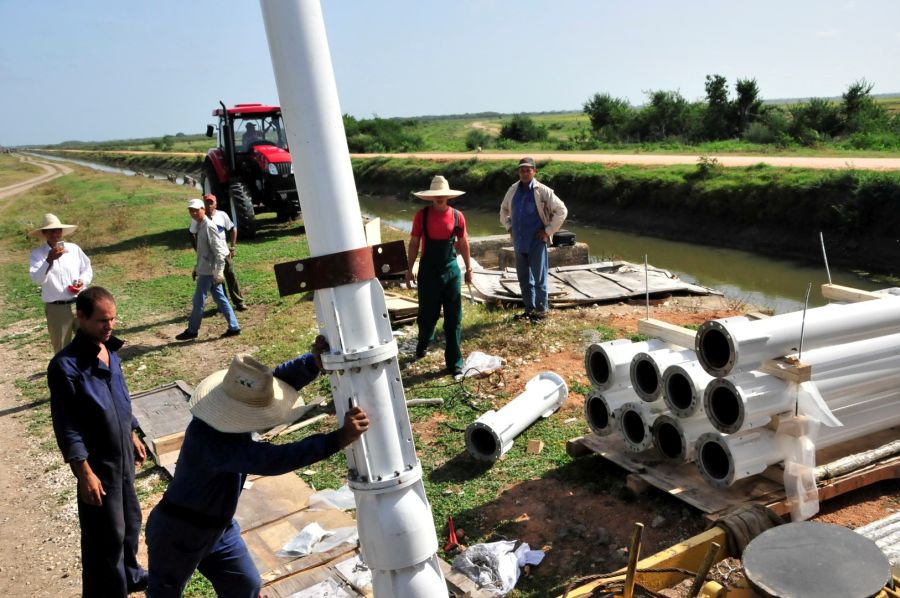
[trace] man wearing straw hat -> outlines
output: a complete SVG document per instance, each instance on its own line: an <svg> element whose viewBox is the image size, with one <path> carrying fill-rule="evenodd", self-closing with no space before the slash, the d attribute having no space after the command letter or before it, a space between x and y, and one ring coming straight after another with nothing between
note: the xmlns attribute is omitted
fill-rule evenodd
<svg viewBox="0 0 900 598"><path fill-rule="evenodd" d="M197 569L212 583L217 595L238 598L257 598L261 583L259 574L240 535L240 527L233 517L247 474L280 475L327 458L358 439L369 426L368 416L357 406L346 412L342 427L327 434L315 434L297 442L281 445L254 441L250 433L297 420L309 409L299 398L297 390L316 378L320 370L320 353L328 348L324 338L318 337L312 353L298 357L277 367L274 372L248 355L236 355L229 368L210 375L197 386L190 402L193 418L186 431L175 474L164 496L148 517L146 536L150 572L147 595L152 598L180 597L192 573Z"/></svg>
<svg viewBox="0 0 900 598"><path fill-rule="evenodd" d="M53 214L44 214L42 226L30 232L30 236L44 239L45 243L31 252L29 273L32 281L40 286L51 344L54 353L58 352L71 341L77 324L73 308L78 294L91 283L93 274L90 260L76 244L69 242L63 242L62 238L72 234L78 226L63 223Z"/></svg>
<svg viewBox="0 0 900 598"><path fill-rule="evenodd" d="M443 308L445 341L445 365L448 373L455 376L462 374L461 332L462 308L460 272L456 257L457 249L462 256L466 269L464 277L466 284L472 284L471 260L464 216L460 211L447 205L449 200L461 196L464 192L451 189L445 177L438 175L432 179L430 190L413 193L418 197L432 203L417 212L414 218L408 249L409 269L406 276L407 287L417 281L419 305L417 320L418 330L416 357L425 357L428 345L433 339L436 324ZM413 267L421 245L422 255L417 276L413 271Z"/></svg>
<svg viewBox="0 0 900 598"><path fill-rule="evenodd" d="M517 318L538 321L545 319L549 307L548 294L548 244L552 241L552 237L562 226L567 215L567 208L551 188L539 182L535 177L537 171L533 157L523 157L518 164L518 181L509 188L501 204L500 213L500 222L511 235L516 259L517 276L524 304L524 312Z"/></svg>

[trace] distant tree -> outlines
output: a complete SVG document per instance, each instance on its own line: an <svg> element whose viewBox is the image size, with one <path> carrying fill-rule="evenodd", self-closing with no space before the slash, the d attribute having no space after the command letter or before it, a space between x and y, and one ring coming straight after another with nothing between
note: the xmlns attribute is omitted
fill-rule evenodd
<svg viewBox="0 0 900 598"><path fill-rule="evenodd" d="M662 140L667 138L685 135L689 130L690 105L678 91L668 91L658 90L646 92L649 102L639 113L636 129L644 140Z"/></svg>
<svg viewBox="0 0 900 598"><path fill-rule="evenodd" d="M346 136L349 140L349 138L359 134L359 123L357 119L351 115L345 113L342 118Z"/></svg>
<svg viewBox="0 0 900 598"><path fill-rule="evenodd" d="M847 91L842 95L843 102L841 109L844 121L844 129L847 133L870 132L888 127L890 119L889 114L885 108L877 103L870 95L874 85L861 78L849 86Z"/></svg>
<svg viewBox="0 0 900 598"><path fill-rule="evenodd" d="M349 149L353 152L365 153L414 151L422 148L425 144L420 136L408 132L400 121L392 119L384 119L377 117L370 119L357 120L352 116L344 115L345 130Z"/></svg>
<svg viewBox="0 0 900 598"><path fill-rule="evenodd" d="M479 148L485 148L490 146L492 140L491 136L482 130L476 129L472 129L467 134L465 140L465 145L468 150L475 150Z"/></svg>
<svg viewBox="0 0 900 598"><path fill-rule="evenodd" d="M583 105L583 112L589 116L592 129L597 136L611 140L619 140L624 136L629 121L632 117L633 111L627 100L613 97L607 93L596 93Z"/></svg>
<svg viewBox="0 0 900 598"><path fill-rule="evenodd" d="M703 129L704 137L711 140L726 139L731 137L731 122L732 107L728 97L727 82L725 76L717 75L706 75L705 81L706 101L706 107L703 119Z"/></svg>
<svg viewBox="0 0 900 598"><path fill-rule="evenodd" d="M794 106L790 110L793 119L790 130L791 136L804 145L814 145L825 138L831 138L837 136L842 130L842 121L840 108L832 102L821 98L811 98L807 103Z"/></svg>
<svg viewBox="0 0 900 598"><path fill-rule="evenodd" d="M762 102L759 98L759 90L756 79L738 79L735 86L737 95L735 103L736 119L737 132L741 135L746 131L749 124L757 120L762 115Z"/></svg>
<svg viewBox="0 0 900 598"><path fill-rule="evenodd" d="M522 114L512 116L511 120L503 124L500 134L501 138L522 142L535 141L541 141L548 138L548 133L546 128L537 124L529 117Z"/></svg>

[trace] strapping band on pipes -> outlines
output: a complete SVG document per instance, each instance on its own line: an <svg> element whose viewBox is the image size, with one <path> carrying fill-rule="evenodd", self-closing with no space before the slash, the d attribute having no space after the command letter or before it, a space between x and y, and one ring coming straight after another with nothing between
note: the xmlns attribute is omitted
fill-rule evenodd
<svg viewBox="0 0 900 598"><path fill-rule="evenodd" d="M733 372L752 369L764 361L795 353L799 350L800 332L803 325L803 348L809 350L900 332L900 298L889 296L881 299L846 305L833 305L807 310L804 324L802 311L788 313L758 320L737 317L706 321L698 330L695 348L701 363L708 373L717 377L726 376Z"/></svg>
<svg viewBox="0 0 900 598"><path fill-rule="evenodd" d="M585 354L585 369L592 386L601 391L608 391L627 387L631 385L629 373L632 359L636 353L652 351L668 347L666 343L656 339L640 342L633 342L628 339L617 339L615 340L590 345Z"/></svg>
<svg viewBox="0 0 900 598"><path fill-rule="evenodd" d="M554 372L542 372L527 382L523 392L498 411L491 410L481 416L466 428L465 439L468 452L475 458L483 461L494 462L511 448L516 437L539 418L547 418L560 408L568 398L568 389L564 380Z"/></svg>

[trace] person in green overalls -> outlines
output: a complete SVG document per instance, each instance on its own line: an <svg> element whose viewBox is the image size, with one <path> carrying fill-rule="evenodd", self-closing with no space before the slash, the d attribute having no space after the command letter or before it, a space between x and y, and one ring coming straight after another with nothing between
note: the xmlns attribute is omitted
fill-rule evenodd
<svg viewBox="0 0 900 598"><path fill-rule="evenodd" d="M418 283L419 308L417 320L418 328L417 358L425 357L429 343L433 340L435 327L443 308L446 343L445 354L445 363L448 374L455 376L461 375L464 362L460 348L462 309L460 270L457 261L457 251L461 254L466 268L464 279L468 285L472 282L471 260L464 216L460 211L447 205L449 200L465 193L451 189L445 177L438 175L432 179L430 190L413 193L418 197L433 204L418 211L414 217L408 251L409 269L406 276L407 287L411 288L413 281ZM421 245L422 253L417 277L412 271Z"/></svg>

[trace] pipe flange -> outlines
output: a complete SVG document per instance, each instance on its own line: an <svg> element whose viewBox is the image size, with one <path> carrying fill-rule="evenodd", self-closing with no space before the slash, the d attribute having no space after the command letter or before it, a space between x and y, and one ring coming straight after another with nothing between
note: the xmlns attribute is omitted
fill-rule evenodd
<svg viewBox="0 0 900 598"><path fill-rule="evenodd" d="M389 476L385 476L380 480L364 481L359 478L348 478L348 485L352 490L376 494L380 494L398 490L414 484L421 479L422 475L421 463L418 460L415 465L402 472L395 472Z"/></svg>
<svg viewBox="0 0 900 598"><path fill-rule="evenodd" d="M716 432L709 432L699 436L696 442L696 461L699 470L708 483L717 488L727 487L734 481L735 469L734 459L729 448L722 435Z"/></svg>
<svg viewBox="0 0 900 598"><path fill-rule="evenodd" d="M363 367L380 363L390 360L398 354L398 348L395 340L392 340L385 344L357 351L352 351L348 353L323 353L322 358L323 368L327 371L337 371Z"/></svg>
<svg viewBox="0 0 900 598"><path fill-rule="evenodd" d="M698 330L695 341L695 350L698 359L704 370L712 376L719 377L728 375L735 367L737 360L737 348L734 338L724 324L715 320L709 320L701 325Z"/></svg>

